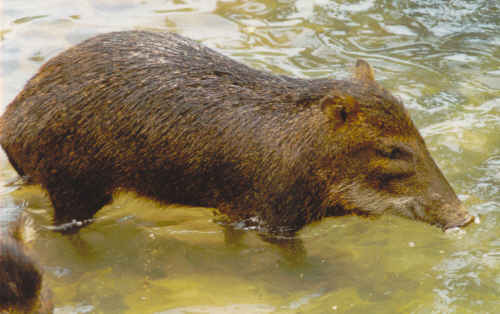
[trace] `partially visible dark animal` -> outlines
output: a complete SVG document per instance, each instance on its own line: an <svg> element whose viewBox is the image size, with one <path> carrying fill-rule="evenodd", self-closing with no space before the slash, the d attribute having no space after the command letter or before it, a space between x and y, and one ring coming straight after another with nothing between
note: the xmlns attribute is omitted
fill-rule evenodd
<svg viewBox="0 0 500 314"><path fill-rule="evenodd" d="M52 313L53 309L50 291L44 287L42 290L42 274L38 267L31 257L27 255L25 251L24 238L22 230L25 228L26 220L20 208L0 208L0 313Z"/></svg>

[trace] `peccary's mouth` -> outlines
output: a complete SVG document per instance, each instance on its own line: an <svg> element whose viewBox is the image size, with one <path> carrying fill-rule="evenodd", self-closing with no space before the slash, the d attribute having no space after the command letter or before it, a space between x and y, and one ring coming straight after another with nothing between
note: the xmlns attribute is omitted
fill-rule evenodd
<svg viewBox="0 0 500 314"><path fill-rule="evenodd" d="M343 185L335 186L331 194L333 199L342 199L341 208L348 208L350 212L359 215L377 216L383 213L390 213L398 216L421 221L440 228L444 231L448 229L460 227L461 228L465 227L473 222L479 223L478 218L469 214L463 205L459 202L451 204L443 204L440 200L439 194L430 201L421 196L394 196L378 193L370 188L358 183L350 183ZM330 216L337 216L343 214L338 206L333 206L333 210L328 211Z"/></svg>
<svg viewBox="0 0 500 314"><path fill-rule="evenodd" d="M445 231L449 229L454 228L460 227L461 228L465 227L475 221L476 218L474 216L467 214L463 220L457 223L449 223L444 226L443 227L443 231Z"/></svg>
<svg viewBox="0 0 500 314"><path fill-rule="evenodd" d="M454 228L463 228L476 221L476 217L467 213L464 214L462 219L454 219L454 221L448 222L439 222L439 220L435 220L430 218L426 213L424 206L417 199L411 198L402 198L397 202L393 202L392 207L393 211L395 209L396 214L407 217L411 219L415 219L420 220L439 227L443 229L443 231Z"/></svg>

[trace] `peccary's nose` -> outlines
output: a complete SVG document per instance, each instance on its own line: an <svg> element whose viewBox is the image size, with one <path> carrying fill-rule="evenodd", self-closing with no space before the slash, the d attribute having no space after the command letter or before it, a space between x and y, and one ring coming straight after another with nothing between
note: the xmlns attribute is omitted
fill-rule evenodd
<svg viewBox="0 0 500 314"><path fill-rule="evenodd" d="M444 226L443 229L446 230L451 228L460 227L465 227L475 221L475 217L471 215L467 214L466 215L463 220L459 221L458 223L456 222L450 223Z"/></svg>

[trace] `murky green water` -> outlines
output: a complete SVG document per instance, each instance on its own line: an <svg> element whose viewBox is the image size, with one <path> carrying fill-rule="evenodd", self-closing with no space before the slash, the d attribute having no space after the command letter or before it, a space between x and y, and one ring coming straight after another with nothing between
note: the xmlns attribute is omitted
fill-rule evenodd
<svg viewBox="0 0 500 314"><path fill-rule="evenodd" d="M39 234L32 244L53 290L58 313L497 313L500 308L500 117L500 3L494 0L423 0L403 1L363 0L236 1L194 0L105 0L69 1L61 0L27 1L2 0L2 23L0 27L1 61L0 89L2 111L46 59L96 33L141 28L174 31L196 39L256 68L303 77L347 77L356 58L364 58L374 66L378 80L406 103L439 165L472 213L481 215L481 224L472 226L461 232L446 234L431 226L394 217L371 220L354 217L331 219L309 226L300 233L307 250L306 261L298 267L287 263L279 248L263 241L249 230L239 242L226 243L222 226L214 223L210 210L193 208L163 208L151 202L124 195L100 212L95 223L81 232L79 237L65 237L47 230L52 214L51 205L41 189L33 187L16 190L0 188L2 206L22 206L34 219ZM2 155L0 185L17 176Z"/></svg>

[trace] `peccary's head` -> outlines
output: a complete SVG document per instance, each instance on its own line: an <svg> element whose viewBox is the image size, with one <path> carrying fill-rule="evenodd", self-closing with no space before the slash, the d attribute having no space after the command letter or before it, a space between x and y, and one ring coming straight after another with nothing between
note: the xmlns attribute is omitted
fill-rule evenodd
<svg viewBox="0 0 500 314"><path fill-rule="evenodd" d="M372 68L364 61L358 60L352 81L340 81L332 92L320 101L320 107L326 118L326 135L322 145L328 151L322 161L321 169L318 174L329 183L325 206L333 212L337 211L371 215L375 215L388 212L423 221L439 226L445 229L465 225L473 221L473 217L469 215L430 155L422 138L401 102L375 82ZM333 173L326 169L339 169Z"/></svg>

